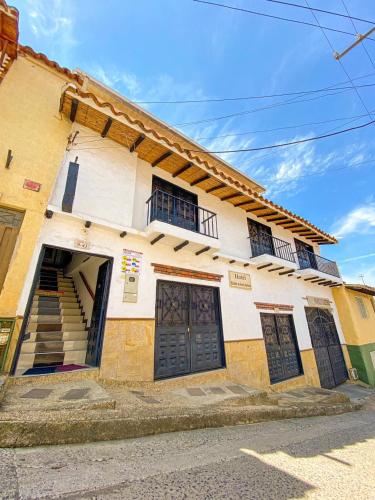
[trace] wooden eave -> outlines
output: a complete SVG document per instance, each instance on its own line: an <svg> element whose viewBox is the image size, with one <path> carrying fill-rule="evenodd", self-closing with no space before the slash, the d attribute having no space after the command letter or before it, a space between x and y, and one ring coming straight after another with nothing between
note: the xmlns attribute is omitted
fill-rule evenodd
<svg viewBox="0 0 375 500"><path fill-rule="evenodd" d="M309 238L314 238L319 244L330 244L338 242L335 238L324 232L307 221L265 198L258 192L252 190L237 179L220 169L214 157L212 162L183 147L178 142L173 142L167 137L160 134L160 130L151 129L138 118L134 118L128 114L115 108L112 103L100 100L95 94L72 87L68 87L61 95L60 110L64 115L80 124L89 128L101 135L108 122L108 118L112 119L110 128L106 132L106 137L120 144L130 150L142 133L144 138L138 145L136 151L139 157L151 165L155 164L173 176L178 177L189 184L197 187L223 201L265 220L276 217L282 217L276 224L286 228L292 224L295 231L303 238L308 230ZM205 158L209 156L206 152Z"/></svg>
<svg viewBox="0 0 375 500"><path fill-rule="evenodd" d="M19 14L17 9L8 6L4 0L0 0L0 82L4 77L12 63L17 58L19 31L18 26Z"/></svg>

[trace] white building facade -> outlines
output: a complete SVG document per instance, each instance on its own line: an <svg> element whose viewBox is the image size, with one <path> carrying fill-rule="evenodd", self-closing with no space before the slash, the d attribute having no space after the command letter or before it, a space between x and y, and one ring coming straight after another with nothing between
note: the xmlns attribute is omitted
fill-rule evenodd
<svg viewBox="0 0 375 500"><path fill-rule="evenodd" d="M48 207L45 220L24 287L18 313L25 316L23 340L20 344L14 370L18 375L40 373L52 366L66 366L72 369L96 367L101 378L134 382L150 381L205 372L254 386L281 388L307 385L333 387L347 378L348 357L332 293L342 282L335 264L320 257L319 243L331 243L329 236L276 205L263 205L262 189L254 182L254 198L248 201L241 186L245 177L233 169L229 172L239 186L237 194L227 194L228 184L214 171L196 172L194 160L188 158L178 166L163 168L176 152L171 140L170 154L158 153L161 141L154 137L156 160L148 161L143 158L153 153L152 147L139 154L142 144L152 136L123 115L116 114L116 105L104 107L90 95L76 95L73 91L63 93L61 109L64 119L72 121L71 141L62 163ZM81 117L86 109L105 117L108 130ZM119 139L121 123L135 131L125 146ZM83 322L75 322L79 309ZM50 280L58 284L49 289ZM59 312L55 322L53 310ZM49 341L48 332L55 332Z"/></svg>

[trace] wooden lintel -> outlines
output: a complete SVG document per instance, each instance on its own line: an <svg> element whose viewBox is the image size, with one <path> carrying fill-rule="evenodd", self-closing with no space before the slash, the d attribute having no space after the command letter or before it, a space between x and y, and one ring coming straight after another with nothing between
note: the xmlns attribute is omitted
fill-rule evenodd
<svg viewBox="0 0 375 500"><path fill-rule="evenodd" d="M285 266L281 266L271 269L269 269L268 272L272 272L277 271L285 268L283 267Z"/></svg>
<svg viewBox="0 0 375 500"><path fill-rule="evenodd" d="M242 196L242 194L240 193L236 193L234 194L228 195L221 198L220 197L221 201L229 201L231 199L236 198L240 196Z"/></svg>
<svg viewBox="0 0 375 500"><path fill-rule="evenodd" d="M146 138L144 134L140 134L135 140L132 144L129 149L129 150L132 154L144 140Z"/></svg>
<svg viewBox="0 0 375 500"><path fill-rule="evenodd" d="M209 173L198 178L190 183L190 186L194 186L211 178L210 177Z"/></svg>
<svg viewBox="0 0 375 500"><path fill-rule="evenodd" d="M101 134L101 137L106 137L113 122L112 118L108 117L108 118L105 124Z"/></svg>
<svg viewBox="0 0 375 500"><path fill-rule="evenodd" d="M78 100L74 98L75 99L72 99L70 114L70 119L73 123L75 121L76 115L78 108Z"/></svg>
<svg viewBox="0 0 375 500"><path fill-rule="evenodd" d="M211 247L207 246L205 247L204 247L196 252L195 253L196 256L198 256L203 253L211 249L209 248Z"/></svg>
<svg viewBox="0 0 375 500"><path fill-rule="evenodd" d="M257 267L258 270L266 268L272 265L272 263L267 263L269 264L262 265Z"/></svg>
<svg viewBox="0 0 375 500"><path fill-rule="evenodd" d="M166 159L170 157L173 153L171 151L167 151L158 158L151 164L153 168L154 167L156 166Z"/></svg>
<svg viewBox="0 0 375 500"><path fill-rule="evenodd" d="M188 162L177 170L177 171L172 174L173 179L174 178L180 175L192 167L194 165L190 162Z"/></svg>
<svg viewBox="0 0 375 500"><path fill-rule="evenodd" d="M163 238L165 237L165 235L161 233L150 242L152 246L153 245L155 244Z"/></svg>

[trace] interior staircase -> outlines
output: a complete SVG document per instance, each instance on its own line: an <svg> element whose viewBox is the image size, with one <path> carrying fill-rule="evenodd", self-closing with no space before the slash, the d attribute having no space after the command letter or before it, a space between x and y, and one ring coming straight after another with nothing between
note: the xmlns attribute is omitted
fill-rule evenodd
<svg viewBox="0 0 375 500"><path fill-rule="evenodd" d="M65 277L62 270L42 267L38 286L35 293L27 327L22 343L17 367L16 374L25 374L32 369L44 367L67 365L84 365L86 357L88 329L75 287L72 277Z"/></svg>

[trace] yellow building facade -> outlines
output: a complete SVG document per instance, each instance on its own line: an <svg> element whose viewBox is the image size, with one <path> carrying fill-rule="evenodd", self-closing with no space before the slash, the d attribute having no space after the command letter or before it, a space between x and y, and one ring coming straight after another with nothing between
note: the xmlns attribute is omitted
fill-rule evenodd
<svg viewBox="0 0 375 500"><path fill-rule="evenodd" d="M59 114L59 101L62 87L66 84L74 81L77 77L29 49L18 44L18 11L10 7L2 0L0 4L0 51L2 63L0 74L0 221L0 249L2 257L0 267L0 327L3 334L0 339L0 368L7 372L17 340L22 318L17 309L21 291L44 217L48 201L66 145L71 125L68 119ZM6 364L4 359L6 348L9 353ZM13 36L13 45L8 41ZM7 344L11 335L10 345Z"/></svg>
<svg viewBox="0 0 375 500"><path fill-rule="evenodd" d="M357 369L360 380L371 385L375 386L375 307L374 302L375 288L364 285L353 285L347 284L334 290L334 296L342 327L344 333L351 362L353 367Z"/></svg>

